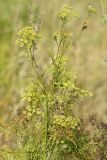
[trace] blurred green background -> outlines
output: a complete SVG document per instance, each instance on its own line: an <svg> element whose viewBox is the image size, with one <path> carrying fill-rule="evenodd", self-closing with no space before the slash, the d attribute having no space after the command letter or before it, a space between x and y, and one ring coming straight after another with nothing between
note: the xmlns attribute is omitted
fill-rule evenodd
<svg viewBox="0 0 107 160"><path fill-rule="evenodd" d="M29 17L32 18L32 14L35 13L36 8L39 4L40 10L40 17L42 23L41 28L41 32L43 32L43 36L39 53L38 51L39 57L38 61L44 68L47 64L45 63L48 62L48 50L52 44L52 33L57 30L57 29L60 24L57 20L56 16L59 9L64 5L68 5L72 6L80 13L80 17L76 19L71 20L68 26L69 30L72 32L74 37L76 37L80 31L82 25L84 21L87 17L87 8L90 3L96 8L97 8L98 14L93 16L89 19L88 26L87 30L82 33L77 42L75 46L71 46L68 53L69 59L69 67L75 72L77 72L78 77L78 81L77 83L85 89L90 91L95 95L91 98L88 98L79 105L75 107L81 116L87 117L89 114L94 113L101 119L105 122L107 122L107 64L105 61L107 58L107 24L104 24L100 16L101 12L99 8L99 0L50 0L32 0L32 4L30 0L0 0L0 124L6 123L13 110L15 111L20 104L20 97L26 87L30 82L29 75L31 70L30 66L28 62L25 58L25 53L17 47L15 43L17 32L18 30L27 25L29 21ZM107 10L107 0L102 0L102 9L105 14ZM38 19L38 14L37 17L33 17Z"/></svg>

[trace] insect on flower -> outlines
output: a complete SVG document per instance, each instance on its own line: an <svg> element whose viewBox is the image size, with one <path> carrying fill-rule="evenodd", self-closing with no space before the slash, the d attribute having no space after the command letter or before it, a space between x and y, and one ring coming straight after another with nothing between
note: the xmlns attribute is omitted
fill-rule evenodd
<svg viewBox="0 0 107 160"><path fill-rule="evenodd" d="M83 23L82 30L83 31L85 29L87 29L88 25L86 21Z"/></svg>

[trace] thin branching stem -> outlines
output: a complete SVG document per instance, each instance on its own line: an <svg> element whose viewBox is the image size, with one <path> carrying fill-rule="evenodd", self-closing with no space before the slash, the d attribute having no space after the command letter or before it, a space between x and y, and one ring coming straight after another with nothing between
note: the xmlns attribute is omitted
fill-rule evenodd
<svg viewBox="0 0 107 160"><path fill-rule="evenodd" d="M45 115L44 120L45 118L44 127L45 132L44 141L44 149L43 160L47 160L47 142L48 128L48 98L46 85L45 85L43 77L41 77L41 76L38 72L38 66L35 59L34 54L34 50L33 48L33 52L30 48L29 53L31 57L32 67L33 65L34 70L36 73L36 75L39 81L43 87L46 100L45 98L46 102L46 104L44 109L45 111Z"/></svg>
<svg viewBox="0 0 107 160"><path fill-rule="evenodd" d="M99 0L99 7L101 14L102 18L103 16L103 11L102 7L101 0Z"/></svg>

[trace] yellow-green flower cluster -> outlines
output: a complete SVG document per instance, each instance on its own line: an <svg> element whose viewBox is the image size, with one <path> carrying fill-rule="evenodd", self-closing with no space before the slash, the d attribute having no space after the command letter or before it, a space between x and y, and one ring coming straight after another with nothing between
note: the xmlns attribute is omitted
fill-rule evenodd
<svg viewBox="0 0 107 160"><path fill-rule="evenodd" d="M35 107L36 106L27 106L23 111L23 113L28 119L32 118L32 117L34 114L39 116L40 115L42 114L40 109Z"/></svg>
<svg viewBox="0 0 107 160"><path fill-rule="evenodd" d="M37 96L37 92L36 94L35 87L37 87L33 84L29 86L26 90L23 96L22 95L22 100L23 100L29 103L29 104L32 103L33 103L33 102Z"/></svg>
<svg viewBox="0 0 107 160"><path fill-rule="evenodd" d="M75 86L73 87L73 91L71 91L71 97L73 97L74 99L74 97L79 99L79 98L92 97L94 95L92 93L88 91Z"/></svg>
<svg viewBox="0 0 107 160"><path fill-rule="evenodd" d="M66 22L70 20L68 19L72 16L75 16L73 17L78 16L77 12L72 9L72 7L66 6L64 7L63 7L61 11L58 13L58 17L62 20L63 23L67 23Z"/></svg>
<svg viewBox="0 0 107 160"><path fill-rule="evenodd" d="M69 116L67 117L63 115L58 115L54 116L53 124L57 126L63 127L67 128L74 129L79 125L80 121L79 119L72 116Z"/></svg>
<svg viewBox="0 0 107 160"><path fill-rule="evenodd" d="M53 118L52 128L51 126L50 129L50 139L57 139L58 144L59 143L65 139L65 138L69 140L71 140L73 137L74 133L80 125L80 119L72 116L59 115L55 115Z"/></svg>
<svg viewBox="0 0 107 160"><path fill-rule="evenodd" d="M29 49L30 48L34 45L35 39L36 41L39 37L38 33L36 33L36 31L31 27L26 27L24 28L18 32L18 37L16 41L16 42L20 47L24 47Z"/></svg>
<svg viewBox="0 0 107 160"><path fill-rule="evenodd" d="M90 14L97 14L97 12L96 8L92 7L94 6L89 5L88 8L89 15Z"/></svg>
<svg viewBox="0 0 107 160"><path fill-rule="evenodd" d="M35 106L27 106L23 112L24 115L30 118L30 117L34 116L33 115L36 111Z"/></svg>
<svg viewBox="0 0 107 160"><path fill-rule="evenodd" d="M83 97L89 97L87 96L91 97L94 95L90 92L86 90L81 89L80 91L80 95L81 99Z"/></svg>
<svg viewBox="0 0 107 160"><path fill-rule="evenodd" d="M33 84L29 86L26 90L26 91L23 96L22 99L23 100L27 103L27 107L24 108L23 113L25 115L29 118L33 116L34 114L39 115L41 114L41 110L39 108L39 104L40 96L38 94L37 85L35 84Z"/></svg>
<svg viewBox="0 0 107 160"><path fill-rule="evenodd" d="M54 35L54 39L56 42L60 42L60 41L65 39L70 38L72 37L72 33L65 30L60 30L62 31L55 32Z"/></svg>

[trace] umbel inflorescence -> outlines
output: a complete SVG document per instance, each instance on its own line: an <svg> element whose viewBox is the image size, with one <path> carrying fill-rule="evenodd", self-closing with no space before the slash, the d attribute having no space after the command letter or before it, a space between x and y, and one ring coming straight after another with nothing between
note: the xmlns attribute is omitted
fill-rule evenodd
<svg viewBox="0 0 107 160"><path fill-rule="evenodd" d="M35 41L39 39L40 37L40 35L31 27L26 27L24 28L18 32L18 37L16 41L16 42L20 47L24 47L28 49L32 48L32 46L34 46Z"/></svg>

